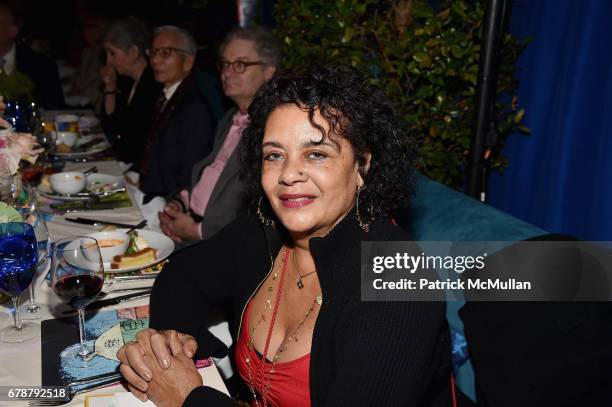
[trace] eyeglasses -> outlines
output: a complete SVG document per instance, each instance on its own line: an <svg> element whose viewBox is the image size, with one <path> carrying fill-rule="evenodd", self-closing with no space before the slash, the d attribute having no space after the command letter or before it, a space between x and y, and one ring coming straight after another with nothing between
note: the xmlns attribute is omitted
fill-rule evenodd
<svg viewBox="0 0 612 407"><path fill-rule="evenodd" d="M256 61L250 62L238 60L232 62L224 60L217 61L217 66L220 71L223 71L231 66L233 71L236 73L243 73L248 67L256 65L261 65L264 63L261 61Z"/></svg>
<svg viewBox="0 0 612 407"><path fill-rule="evenodd" d="M185 53L186 55L187 51L182 49L171 47L163 47L159 48L147 49L146 54L152 59L157 55L159 55L162 59L166 59L170 57L171 56L173 52Z"/></svg>

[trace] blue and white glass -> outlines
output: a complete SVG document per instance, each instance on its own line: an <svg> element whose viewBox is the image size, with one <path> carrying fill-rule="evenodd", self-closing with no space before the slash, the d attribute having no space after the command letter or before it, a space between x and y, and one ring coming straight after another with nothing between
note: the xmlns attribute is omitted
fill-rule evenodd
<svg viewBox="0 0 612 407"><path fill-rule="evenodd" d="M38 251L35 233L31 225L21 222L0 223L0 290L11 297L13 304L13 316L14 324L0 330L0 341L12 343L21 342L37 337L40 333L40 326L31 322L21 323L19 316L19 295L29 287L35 274L38 262Z"/></svg>

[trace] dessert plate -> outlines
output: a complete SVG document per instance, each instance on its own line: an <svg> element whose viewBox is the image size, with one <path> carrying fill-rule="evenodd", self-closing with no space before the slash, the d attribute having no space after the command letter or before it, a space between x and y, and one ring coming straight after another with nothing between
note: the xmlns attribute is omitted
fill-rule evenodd
<svg viewBox="0 0 612 407"><path fill-rule="evenodd" d="M139 236L143 237L149 246L153 248L157 251L155 260L135 266L116 269L112 269L110 262L103 263L105 273L122 273L147 268L167 258L174 250L175 246L173 241L164 234L144 229L140 229L138 232ZM78 248L79 241L72 241L67 247L67 249L74 249ZM83 261L83 267L87 261L87 260L81 258L75 262ZM116 229L120 232L127 232L127 229ZM79 266L80 264L75 263L74 266Z"/></svg>
<svg viewBox="0 0 612 407"><path fill-rule="evenodd" d="M59 158L69 159L72 158L79 158L86 157L105 151L111 147L111 146L105 138L101 137L94 137L82 136L77 142L76 147L78 148L84 144L93 142L94 139L99 140L99 142L89 147L83 151L74 151L62 153L56 151L51 154Z"/></svg>
<svg viewBox="0 0 612 407"><path fill-rule="evenodd" d="M93 198L111 195L111 194L125 190L125 181L124 177L98 173L88 174L86 187L83 191L76 194L60 194L54 191L48 183L41 183L38 188L38 190L41 195L51 199L67 201L76 201L89 200Z"/></svg>

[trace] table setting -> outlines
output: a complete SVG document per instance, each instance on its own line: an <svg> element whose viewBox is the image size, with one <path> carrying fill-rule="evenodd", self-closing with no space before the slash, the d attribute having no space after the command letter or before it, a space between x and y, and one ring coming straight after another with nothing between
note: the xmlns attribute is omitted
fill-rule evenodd
<svg viewBox="0 0 612 407"><path fill-rule="evenodd" d="M170 259L175 249L174 242L158 230L151 216L144 218L139 205L139 191L123 176L130 168L113 159L108 141L91 143L100 136L99 122L90 111L48 111L38 115L39 121L31 120L34 136L27 134L17 137L11 131L0 134L0 358L0 385L21 388L34 385L39 393L51 385L63 390L64 400L18 400L0 392L0 405L60 405L100 407L154 405L138 401L119 381L116 351L135 336L139 330L148 327L150 292L156 276ZM212 360L196 361L206 384L228 393Z"/></svg>

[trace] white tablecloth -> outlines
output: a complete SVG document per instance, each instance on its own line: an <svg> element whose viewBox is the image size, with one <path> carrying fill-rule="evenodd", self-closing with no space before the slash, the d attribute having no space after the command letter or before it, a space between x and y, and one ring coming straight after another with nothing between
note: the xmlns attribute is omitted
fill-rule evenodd
<svg viewBox="0 0 612 407"><path fill-rule="evenodd" d="M6 386L27 385L36 386L41 384L41 342L39 337L22 343L12 344L0 343L0 386ZM39 319L33 321L37 323L46 319L61 317L61 312L70 308L59 299L48 285L44 277L44 273L40 273L34 282L37 303L41 306L41 310L36 314ZM101 211L90 211L67 215L73 217L78 216L124 223L136 224L143 219L140 211L136 205L132 207ZM56 216L47 222L49 232L53 241L66 236L82 235L96 231L94 226L82 225L64 220L64 216ZM97 166L100 173L106 173L114 175L121 175L121 169L116 161L102 161L83 163L69 163L66 169L81 170ZM228 393L217 369L213 367L205 369L204 374L205 384ZM0 328L13 323L9 307L10 301L0 305ZM129 301L129 307L148 304L148 299ZM25 402L12 402L0 401L0 406L25 405ZM72 401L71 406L84 405L82 396ZM108 310L127 307L124 303L120 306L104 308ZM27 300L28 296L27 291L22 295L22 302ZM26 312L21 312L23 319L30 317ZM95 392L98 393L108 393L108 389Z"/></svg>

